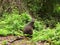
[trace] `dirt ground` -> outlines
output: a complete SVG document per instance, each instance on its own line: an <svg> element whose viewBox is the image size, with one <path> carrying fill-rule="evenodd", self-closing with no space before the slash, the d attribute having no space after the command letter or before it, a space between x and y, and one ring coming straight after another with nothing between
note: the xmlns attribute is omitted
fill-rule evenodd
<svg viewBox="0 0 60 45"><path fill-rule="evenodd" d="M0 35L0 45L46 45L46 44L39 42L33 43L35 42L30 41L28 38L20 39L22 40L17 40L11 43L11 41L15 40L17 37L18 36L13 36L1 37Z"/></svg>

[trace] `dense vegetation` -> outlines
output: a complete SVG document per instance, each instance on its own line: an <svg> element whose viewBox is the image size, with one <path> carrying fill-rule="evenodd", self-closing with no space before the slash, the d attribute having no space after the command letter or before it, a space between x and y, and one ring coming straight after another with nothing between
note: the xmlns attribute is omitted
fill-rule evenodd
<svg viewBox="0 0 60 45"><path fill-rule="evenodd" d="M60 45L60 2L59 4L60 0L26 0L28 1L24 0L20 1L21 0L14 1L10 0L10 3L9 0L8 1L6 0L7 1L2 0L4 1L0 0L0 5L1 3L0 8L0 36L4 36L13 35L20 36L24 35L22 31L27 23L29 23L33 16L35 19L34 27L35 27L33 31L33 35L31 36L33 36L31 40L32 41L37 42L38 41L42 41L46 40L50 42L51 44L52 45ZM48 25L48 26L45 25L49 24ZM5 3L6 2L8 3Z"/></svg>

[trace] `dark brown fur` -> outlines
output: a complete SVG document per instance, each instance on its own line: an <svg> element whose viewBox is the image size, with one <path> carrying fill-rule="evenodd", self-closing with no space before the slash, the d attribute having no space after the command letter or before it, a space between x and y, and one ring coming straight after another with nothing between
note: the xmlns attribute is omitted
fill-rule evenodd
<svg viewBox="0 0 60 45"><path fill-rule="evenodd" d="M32 19L32 21L28 23L25 27L23 31L24 34L28 34L29 36L33 34L34 23L34 19Z"/></svg>

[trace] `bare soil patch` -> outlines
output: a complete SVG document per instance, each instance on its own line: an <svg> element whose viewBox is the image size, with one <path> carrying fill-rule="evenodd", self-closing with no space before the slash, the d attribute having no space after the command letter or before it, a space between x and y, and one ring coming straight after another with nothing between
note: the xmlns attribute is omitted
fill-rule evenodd
<svg viewBox="0 0 60 45"><path fill-rule="evenodd" d="M46 45L44 43L38 42L35 43L31 41L27 38L21 39L22 40L17 40L12 43L8 42L11 41L12 41L16 39L18 37L16 36L11 36L1 37L0 35L0 45L41 45ZM4 41L7 41L7 43L5 44L4 43Z"/></svg>

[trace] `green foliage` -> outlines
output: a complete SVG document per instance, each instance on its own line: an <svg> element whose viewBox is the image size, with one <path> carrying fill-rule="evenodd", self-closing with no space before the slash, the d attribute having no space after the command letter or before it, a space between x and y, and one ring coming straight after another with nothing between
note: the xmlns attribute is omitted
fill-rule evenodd
<svg viewBox="0 0 60 45"><path fill-rule="evenodd" d="M55 12L59 13L60 11L60 4L56 4L54 10Z"/></svg>
<svg viewBox="0 0 60 45"><path fill-rule="evenodd" d="M21 15L18 15L17 10L15 14L14 12L10 14L6 13L4 13L3 17L0 21L0 35L3 36L12 35L10 34L15 35L19 35L17 36L22 35L23 35L23 32L20 30L23 30L24 27L31 19L30 15L26 13L22 13ZM44 27L44 23L46 22L36 20L34 24L35 28L33 31L33 35L31 36L33 36L32 41L36 42L37 41L50 40L51 40L52 44L55 45L59 45L60 43L59 44L60 40L60 23L56 24L56 28L52 29L49 28L45 29ZM48 23L49 23L49 22L48 21Z"/></svg>
<svg viewBox="0 0 60 45"><path fill-rule="evenodd" d="M60 2L59 4L60 1L58 0L26 0L28 1L24 0L23 0L27 8L27 10L30 10L28 12L32 13L30 14L32 15L38 19L38 18L43 20L50 19L48 20L54 19L55 21L59 21L60 22L59 18L60 20L59 16L60 18Z"/></svg>
<svg viewBox="0 0 60 45"><path fill-rule="evenodd" d="M25 24L27 24L31 19L30 15L26 13L22 13L21 15L18 15L18 13L16 13L18 11L15 11L15 13L14 12L10 14L6 13L4 13L3 17L4 18L0 20L0 35L6 36L11 34L20 35L20 33L23 33L19 30L23 30Z"/></svg>
<svg viewBox="0 0 60 45"><path fill-rule="evenodd" d="M43 22L42 21L38 21L36 20L34 24L35 28L35 30L37 30L38 31L43 29L44 27Z"/></svg>
<svg viewBox="0 0 60 45"><path fill-rule="evenodd" d="M42 21L38 21L36 20L34 24L35 28L33 31L33 35L31 36L33 36L32 41L36 41L34 42L41 40L39 41L48 40L52 40L50 41L54 44L52 45L60 45L60 23L56 24L57 21L60 21L60 1L58 0L26 0L28 1L24 0L23 0L25 4L24 6L21 1L21 5L22 6L18 5L20 2L18 4L17 3L19 9L17 10L13 9L13 8L14 6L13 7L14 3L12 4L12 1L11 3L12 5L11 6L9 2L8 4L8 0L6 4L5 3L5 1L1 1L4 2L4 3L1 3L0 1L0 3L4 5L1 5L0 10L0 17L3 17L1 18L0 19L0 36L14 35L23 35L23 32L22 31L24 27L31 19L30 15L27 13L26 12L21 14L22 15L19 15L19 11L18 10L22 11L25 10L25 5L26 5L28 9L26 9L26 11L29 10L28 12L34 13L32 14L36 17L39 17L39 20L41 16L42 20L44 19L43 23ZM45 26L44 23L47 24L51 24L49 25L53 24L57 26L53 29L48 28L46 29L43 27ZM4 11L9 8L7 7L11 7L13 10L12 11L12 12L13 13L9 14ZM4 44L6 44L6 41L4 41ZM4 14L2 13L5 12ZM2 14L4 15L1 15Z"/></svg>
<svg viewBox="0 0 60 45"><path fill-rule="evenodd" d="M22 31L24 27L31 19L30 15L27 13L26 12L21 14L22 15L18 15L17 10L14 14L14 10L13 13L9 14L8 13L4 13L3 17L4 18L0 19L0 35L3 36L11 35L15 35L20 36L18 35L23 35L23 32ZM59 45L60 43L59 44L60 40L60 23L56 24L56 28L52 29L49 28L45 29L44 27L44 23L46 22L41 21L35 20L34 27L35 25L35 29L33 31L33 36L32 34L33 38L31 40L35 42L37 41L50 40L51 40L52 44L55 45ZM50 21L47 22L48 24L49 22ZM51 20L51 22L52 22L52 21Z"/></svg>
<svg viewBox="0 0 60 45"><path fill-rule="evenodd" d="M33 38L34 41L38 41L39 40L43 41L44 40L48 40L52 38L53 36L54 38L55 32L55 31L51 29L47 28L49 29L44 29L41 31L42 30L38 31L34 31ZM35 37L35 38L34 39L34 37Z"/></svg>
<svg viewBox="0 0 60 45"><path fill-rule="evenodd" d="M7 45L8 42L5 40L3 42L2 40L2 45Z"/></svg>
<svg viewBox="0 0 60 45"><path fill-rule="evenodd" d="M40 30L34 30L33 33L34 31L32 41L36 42L37 41L45 41L43 40L51 41L52 45L60 45L59 41L60 43L60 23L57 23L56 26L56 28L52 29L49 28L45 29L44 28ZM41 25L40 23L39 25ZM43 27L43 26L42 25L42 27ZM39 27L38 26L38 28L39 28Z"/></svg>

